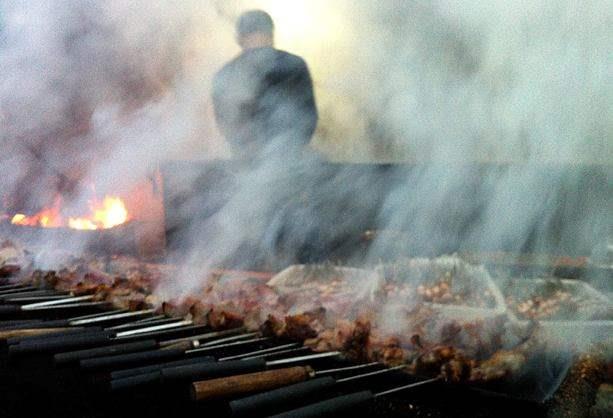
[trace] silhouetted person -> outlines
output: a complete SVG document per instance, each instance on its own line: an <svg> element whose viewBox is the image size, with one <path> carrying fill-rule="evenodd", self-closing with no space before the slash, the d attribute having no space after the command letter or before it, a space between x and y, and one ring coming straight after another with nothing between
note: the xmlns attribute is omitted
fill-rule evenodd
<svg viewBox="0 0 613 418"><path fill-rule="evenodd" d="M270 16L264 11L254 10L243 13L239 18L236 25L237 41L243 52L224 66L215 76L213 84L213 99L216 121L222 133L232 146L234 152L239 158L250 159L270 155L290 154L299 151L308 144L315 130L318 118L311 77L305 61L297 56L274 48L274 25Z"/></svg>

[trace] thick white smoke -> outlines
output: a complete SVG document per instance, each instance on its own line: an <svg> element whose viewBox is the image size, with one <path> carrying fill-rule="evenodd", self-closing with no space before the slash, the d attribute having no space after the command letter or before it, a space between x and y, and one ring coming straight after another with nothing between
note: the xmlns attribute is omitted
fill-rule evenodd
<svg viewBox="0 0 613 418"><path fill-rule="evenodd" d="M229 199L209 221L196 221L188 240L194 259L214 267L260 235L270 255L279 252L279 234L283 229L287 247L342 236L359 223L407 231L431 254L478 246L519 250L536 235L550 229L551 213L563 205L567 189L579 185L579 174L555 171L543 177L541 163L586 163L600 165L605 181L610 181L613 150L609 42L612 7L610 1L543 1L539 2L415 1L387 0L374 3L349 1L148 1L96 0L68 2L9 0L1 3L0 106L2 152L0 156L0 184L3 198L15 207L32 208L51 201L58 191L79 201L85 179L93 180L102 191L126 190L166 159L226 159L231 153L216 129L211 110L210 90L213 73L240 51L233 39L234 18L243 10L262 6L276 19L278 47L303 55L312 71L321 119L312 147L333 161L412 161L422 166L391 185L378 185L379 177L367 175L358 178L347 172L328 172L309 159L293 170L281 159L271 160L244 175L237 169ZM600 241L610 227L606 196L598 196L598 212L570 213L573 228L560 233L567 236L579 229L587 240ZM484 179L462 163L472 161L520 162L523 166L504 168ZM306 190L336 197L297 204L287 203ZM373 245L372 259L395 253L394 244L384 240ZM374 211L365 209L371 198L363 190L377 191L391 189ZM547 251L551 240L537 237L537 249ZM470 196L475 186L481 193L477 202Z"/></svg>
<svg viewBox="0 0 613 418"><path fill-rule="evenodd" d="M356 244L350 241L343 257L353 263L371 263L409 253L436 255L455 250L500 249L546 253L576 242L600 247L612 232L613 126L610 31L613 24L613 5L610 0L492 0L380 1L327 0L5 0L0 3L0 211L35 210L50 204L59 192L77 205L87 194L90 181L102 192L125 192L167 160L213 160L231 155L212 118L210 93L213 74L239 51L233 36L234 19L245 9L264 8L276 19L278 47L302 55L311 68L321 120L311 147L330 160L357 162L412 162L418 166L383 176L376 170L332 169L311 154L296 162L277 154L255 166L238 163L226 167L219 202L199 195L198 174L176 172L191 199L182 205L184 219L191 220L174 255L190 269L158 290L165 296L183 295L199 287L207 270L221 265L278 267L304 257L318 259L329 247L341 248L363 226L400 232L406 243L382 234L366 253L353 254ZM517 163L484 172L465 163L475 162ZM588 201L577 202L582 189Z"/></svg>

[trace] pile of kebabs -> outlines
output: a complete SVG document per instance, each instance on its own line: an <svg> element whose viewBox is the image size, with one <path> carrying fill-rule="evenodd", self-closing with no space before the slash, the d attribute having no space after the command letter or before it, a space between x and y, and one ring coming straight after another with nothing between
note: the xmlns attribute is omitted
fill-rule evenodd
<svg viewBox="0 0 613 418"><path fill-rule="evenodd" d="M269 281L258 278L218 271L210 272L200 279L201 289L187 297L161 299L156 291L165 280L177 280L178 268L143 263L130 258L72 258L56 271L35 270L15 245L5 242L1 246L11 258L0 259L0 267L5 280L64 290L76 295L93 294L96 300L108 302L118 308L138 309L153 308L168 315L188 317L196 323L205 324L218 331L241 326L267 335L300 342L316 351L342 351L347 358L362 362L378 361L391 366L406 365L407 372L425 376L440 376L453 382L484 382L502 379L519 373L531 354L538 350L542 340L538 338L535 326L521 328L510 322L507 316L495 310L480 310L493 304L490 294L484 293L478 298L464 300L471 295L464 285L455 286L454 277L460 261L453 261L451 271L435 267L431 285L426 284L427 271L414 290L406 284L401 292L393 291L399 282L389 281L379 273L327 266L297 268L299 275ZM450 305L451 311L441 310L438 301Z"/></svg>
<svg viewBox="0 0 613 418"><path fill-rule="evenodd" d="M557 279L537 279L527 280L515 279L509 281L503 288L506 304L509 308L519 319L530 320L545 320L549 321L610 319L613 315L613 306L601 294L597 294L595 290L583 283L569 280Z"/></svg>

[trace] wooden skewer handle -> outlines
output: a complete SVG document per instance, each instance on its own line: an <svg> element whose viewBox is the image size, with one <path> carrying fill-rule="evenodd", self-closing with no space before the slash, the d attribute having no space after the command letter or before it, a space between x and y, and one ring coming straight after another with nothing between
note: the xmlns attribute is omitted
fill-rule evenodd
<svg viewBox="0 0 613 418"><path fill-rule="evenodd" d="M274 389L286 385L304 381L313 375L313 370L307 366L298 366L289 368L272 370L196 382L192 383L192 398L199 401L230 397Z"/></svg>
<svg viewBox="0 0 613 418"><path fill-rule="evenodd" d="M0 331L0 340L3 340L11 338L17 338L33 336L43 335L56 333L65 331L73 328L30 328L28 329L17 329L2 331Z"/></svg>

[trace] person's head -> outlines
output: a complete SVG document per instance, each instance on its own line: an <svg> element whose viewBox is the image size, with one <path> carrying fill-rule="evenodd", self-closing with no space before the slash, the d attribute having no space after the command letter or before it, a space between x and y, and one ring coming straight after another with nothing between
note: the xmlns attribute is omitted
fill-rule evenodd
<svg viewBox="0 0 613 418"><path fill-rule="evenodd" d="M273 46L274 42L274 24L270 15L262 10L251 10L241 14L236 23L236 36L238 44L244 49L248 49L269 46Z"/></svg>

